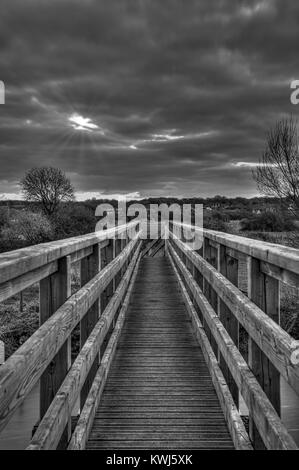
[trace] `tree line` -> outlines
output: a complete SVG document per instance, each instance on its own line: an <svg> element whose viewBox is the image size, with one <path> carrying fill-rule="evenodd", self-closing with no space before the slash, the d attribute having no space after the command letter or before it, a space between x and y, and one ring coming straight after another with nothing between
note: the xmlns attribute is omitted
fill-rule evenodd
<svg viewBox="0 0 299 470"><path fill-rule="evenodd" d="M293 230L293 219L298 219L299 207L299 146L298 123L291 117L279 121L267 134L265 149L257 165L252 174L264 198L229 198L219 195L212 198L185 198L179 200L175 198L148 198L137 202L148 206L152 203L204 203L204 225L208 228L225 231L227 222L235 220L241 221L241 230L255 230L274 231ZM28 170L20 181L20 185L26 204L20 209L13 208L9 211L4 207L0 205L0 250L19 248L18 247L91 232L96 228L95 209L98 203L104 201L90 200L83 203L75 202L75 193L73 185L61 169L50 167L39 167ZM108 201L111 203L117 205L117 201Z"/></svg>

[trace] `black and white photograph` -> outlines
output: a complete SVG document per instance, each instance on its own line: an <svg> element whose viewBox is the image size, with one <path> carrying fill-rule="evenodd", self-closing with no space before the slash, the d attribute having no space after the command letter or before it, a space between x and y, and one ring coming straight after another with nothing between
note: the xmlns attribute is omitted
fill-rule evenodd
<svg viewBox="0 0 299 470"><path fill-rule="evenodd" d="M295 0L0 0L0 451L96 451L103 468L119 465L131 468L197 466L205 450L217 455L221 451L299 450L299 3Z"/></svg>

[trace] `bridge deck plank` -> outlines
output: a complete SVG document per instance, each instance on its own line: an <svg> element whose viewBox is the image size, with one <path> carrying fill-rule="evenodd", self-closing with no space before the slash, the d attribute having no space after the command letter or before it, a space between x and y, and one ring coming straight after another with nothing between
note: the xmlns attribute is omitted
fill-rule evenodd
<svg viewBox="0 0 299 470"><path fill-rule="evenodd" d="M144 258L141 262L124 328L93 425L87 445L88 449L233 449L233 443L229 432L201 350L191 329L191 325L178 289L177 283L167 258Z"/></svg>

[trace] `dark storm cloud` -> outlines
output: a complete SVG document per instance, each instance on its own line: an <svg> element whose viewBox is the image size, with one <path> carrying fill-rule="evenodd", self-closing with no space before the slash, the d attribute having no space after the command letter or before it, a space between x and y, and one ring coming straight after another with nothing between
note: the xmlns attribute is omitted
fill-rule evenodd
<svg viewBox="0 0 299 470"><path fill-rule="evenodd" d="M208 0L27 0L2 0L0 23L0 79L6 83L6 105L0 107L0 192L18 192L17 181L24 171L32 166L48 164L61 167L70 175L78 191L116 193L139 192L144 195L170 195L255 194L249 163L257 162L263 147L266 130L281 116L297 110L290 103L290 81L299 77L298 40L299 5L292 0L213 1Z"/></svg>

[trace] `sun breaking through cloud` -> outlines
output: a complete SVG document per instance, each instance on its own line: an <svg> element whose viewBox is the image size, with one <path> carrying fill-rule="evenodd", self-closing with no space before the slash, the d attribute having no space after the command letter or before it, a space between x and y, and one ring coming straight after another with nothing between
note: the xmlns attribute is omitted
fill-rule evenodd
<svg viewBox="0 0 299 470"><path fill-rule="evenodd" d="M77 191L119 194L138 192L143 196L212 196L216 194L254 196L258 191L251 174L264 150L268 130L281 118L291 114L299 116L299 108L290 103L290 82L299 78L298 40L299 2L288 0L225 0L218 2L207 0L156 0L137 2L126 0L99 1L57 0L45 1L1 0L0 33L0 78L6 85L6 104L0 107L0 193L18 193L14 183L30 168L44 164L61 168L68 173L72 172L72 181Z"/></svg>
<svg viewBox="0 0 299 470"><path fill-rule="evenodd" d="M68 118L71 123L72 127L76 130L91 131L97 129L99 129L99 126L92 122L90 118L86 118L75 113L76 114L73 114Z"/></svg>

